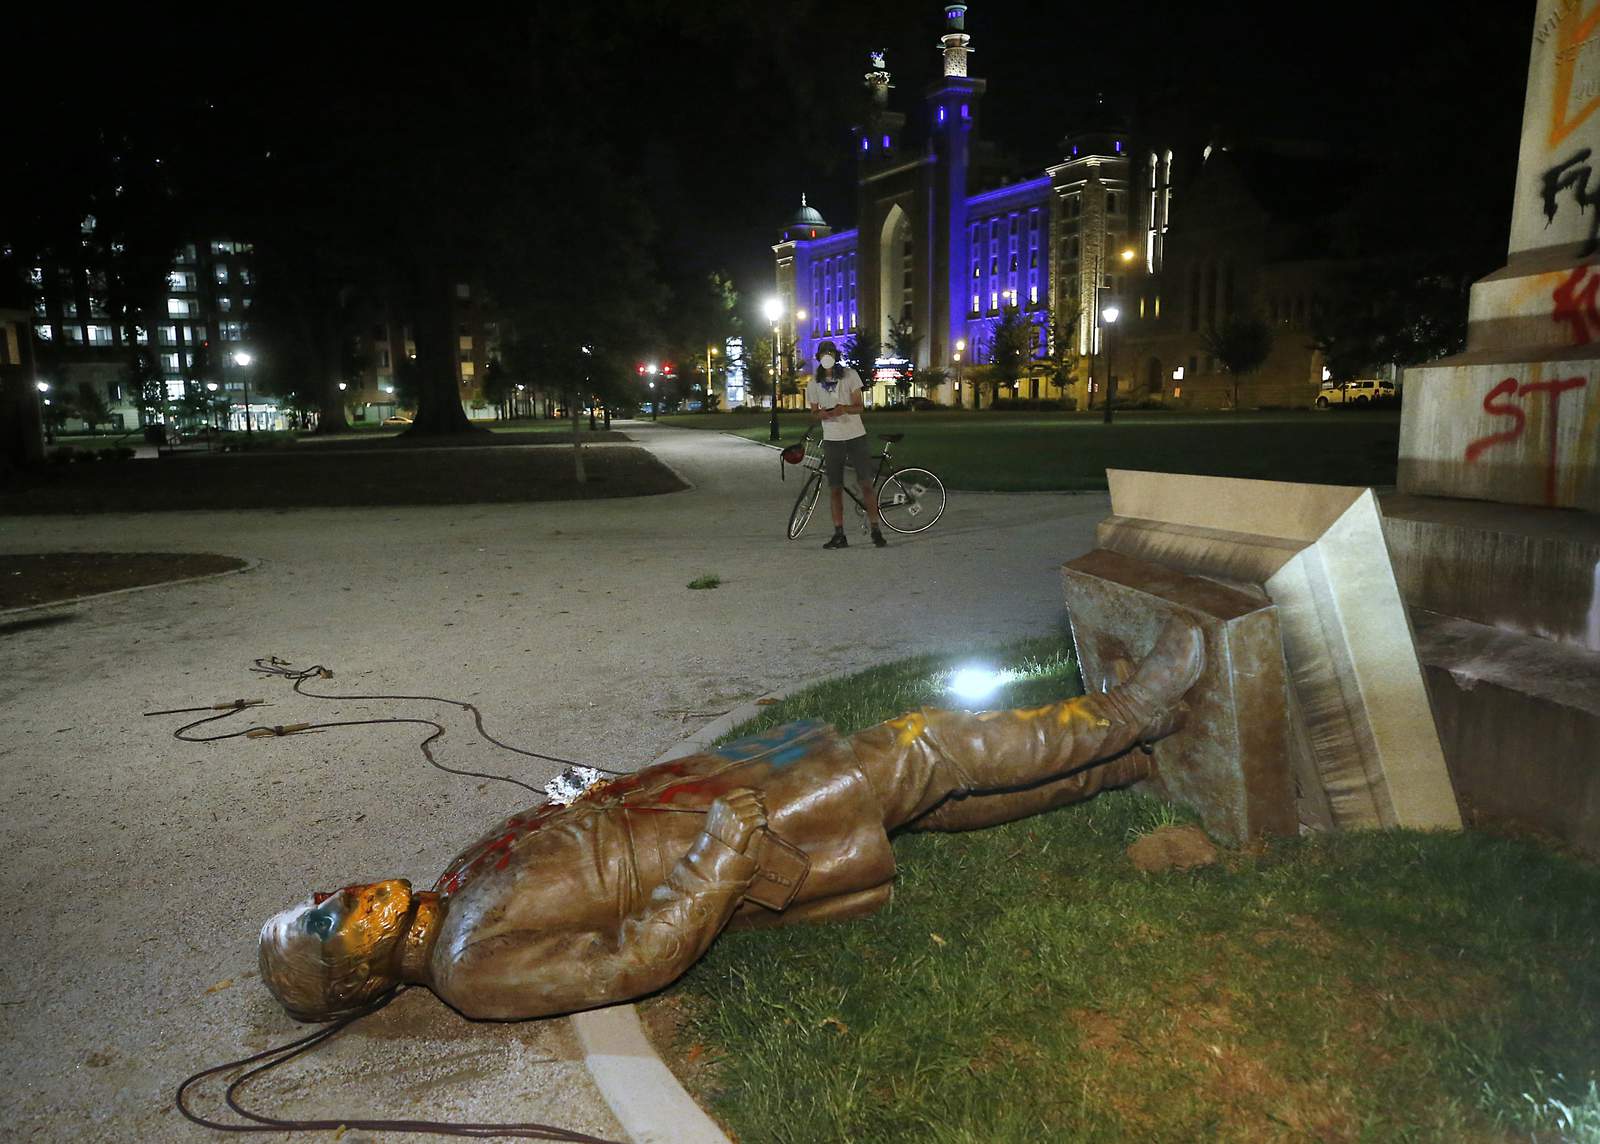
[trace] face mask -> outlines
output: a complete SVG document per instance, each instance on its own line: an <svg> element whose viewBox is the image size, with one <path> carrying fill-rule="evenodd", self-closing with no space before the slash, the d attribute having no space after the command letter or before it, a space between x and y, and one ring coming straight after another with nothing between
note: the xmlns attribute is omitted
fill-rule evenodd
<svg viewBox="0 0 1600 1144"><path fill-rule="evenodd" d="M822 369L826 370L830 370L834 367L836 360L834 356L830 354L824 354L817 359Z"/></svg>

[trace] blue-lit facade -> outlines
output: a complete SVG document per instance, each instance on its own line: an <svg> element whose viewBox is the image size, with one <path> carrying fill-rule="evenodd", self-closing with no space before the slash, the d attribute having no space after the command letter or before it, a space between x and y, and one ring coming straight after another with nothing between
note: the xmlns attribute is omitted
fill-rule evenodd
<svg viewBox="0 0 1600 1144"><path fill-rule="evenodd" d="M966 74L970 40L964 29L965 4L944 5L943 76L924 91L915 144L905 115L890 108L891 79L882 53L873 53L865 81L871 98L867 115L852 135L857 167L856 229L834 232L816 209L804 203L773 246L778 291L786 309L785 343L802 367L812 359L818 341L863 336L877 342L886 358L898 340L918 370L940 369L948 379L927 394L943 401L970 400L957 389L964 367L987 361L995 327L1011 304L1037 326L1032 375L1018 386L1017 397L1057 396L1041 390L1052 346L1052 315L1078 312L1077 350L1087 354L1095 336L1091 316L1100 298L1136 267L1120 265L1133 214L1128 187L1127 139L1119 132L1078 135L1063 142L1064 161L1031 178L984 188L986 174L978 154L984 81Z"/></svg>

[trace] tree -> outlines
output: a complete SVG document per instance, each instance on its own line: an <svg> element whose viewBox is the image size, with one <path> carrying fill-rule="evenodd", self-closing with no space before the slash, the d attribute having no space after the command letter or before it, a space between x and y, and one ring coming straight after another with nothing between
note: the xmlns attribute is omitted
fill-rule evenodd
<svg viewBox="0 0 1600 1144"><path fill-rule="evenodd" d="M500 359L494 358L487 363L481 384L483 399L497 409L499 417L506 418L515 390L513 380Z"/></svg>
<svg viewBox="0 0 1600 1144"><path fill-rule="evenodd" d="M167 403L167 394L165 384L156 368L149 350L142 348L134 348L125 377L125 386L134 396L139 410L142 423L147 425L164 420L163 411Z"/></svg>
<svg viewBox="0 0 1600 1144"><path fill-rule="evenodd" d="M1342 282L1335 304L1313 313L1313 345L1322 353L1333 380L1344 382L1372 374L1377 367L1390 364L1414 365L1458 352L1465 347L1469 281L1464 275L1439 271L1419 273L1397 266L1368 265Z"/></svg>
<svg viewBox="0 0 1600 1144"><path fill-rule="evenodd" d="M1080 307L1076 299L1068 297L1060 307L1058 312L1046 318L1050 324L1052 351L1049 379L1059 398L1067 387L1075 380L1080 364L1081 356L1078 349L1078 326L1080 315Z"/></svg>
<svg viewBox="0 0 1600 1144"><path fill-rule="evenodd" d="M1209 353L1215 357L1232 379L1232 404L1235 411L1239 409L1239 388L1242 378L1254 372L1264 364L1272 349L1272 334L1270 326L1261 318L1248 314L1237 314L1206 334L1204 342Z"/></svg>
<svg viewBox="0 0 1600 1144"><path fill-rule="evenodd" d="M946 383L950 377L950 372L944 368L936 367L931 367L920 373L920 380L927 397L933 399L938 388Z"/></svg>
<svg viewBox="0 0 1600 1144"><path fill-rule="evenodd" d="M841 348L844 362L860 376L864 387L871 385L880 351L879 342L869 333L863 329L854 334Z"/></svg>
<svg viewBox="0 0 1600 1144"><path fill-rule="evenodd" d="M752 397L763 398L774 394L772 369L773 341L768 334L746 345L743 357L746 390Z"/></svg>
<svg viewBox="0 0 1600 1144"><path fill-rule="evenodd" d="M913 363L916 359L919 340L915 333L913 321L909 316L905 316L891 324L888 346L891 356ZM909 395L911 381L907 371L902 370L895 384L896 391L902 403Z"/></svg>
<svg viewBox="0 0 1600 1144"><path fill-rule="evenodd" d="M989 348L989 363L993 368L990 376L992 408L997 399L1002 385L1009 388L1021 378L1025 363L1031 358L1037 335L1034 326L1016 305L1007 305L1003 310L1001 320L995 325Z"/></svg>
<svg viewBox="0 0 1600 1144"><path fill-rule="evenodd" d="M108 402L97 386L90 382L78 382L74 404L76 414L85 424L91 433L97 432L100 426L111 421L112 413Z"/></svg>

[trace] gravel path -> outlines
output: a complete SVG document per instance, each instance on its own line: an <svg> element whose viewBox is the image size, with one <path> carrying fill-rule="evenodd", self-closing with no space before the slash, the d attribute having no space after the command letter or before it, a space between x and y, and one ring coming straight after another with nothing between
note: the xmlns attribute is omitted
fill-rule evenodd
<svg viewBox="0 0 1600 1144"><path fill-rule="evenodd" d="M428 886L451 856L497 818L529 800L513 787L448 776L423 764L412 727L385 727L203 745L172 740L179 719L140 713L243 697L272 699L263 723L397 715L440 718L451 728L435 751L451 767L514 773L540 786L557 768L485 748L459 713L432 703L309 702L247 672L256 656L331 666L327 691L435 694L472 700L500 738L545 752L622 767L643 763L732 706L802 678L870 665L928 649L1039 632L1060 621L1059 563L1091 548L1105 495L953 494L945 516L925 537L826 553L824 519L796 543L782 537L796 482L780 483L772 451L735 437L633 423L620 426L695 485L686 493L621 501L0 519L0 551L215 551L261 562L249 573L131 593L64 610L62 622L0 629L0 785L4 798L5 918L0 944L0 1110L20 1135L59 1140L207 1139L170 1109L173 1085L192 1070L285 1040L297 1030L253 977L259 923L309 890L391 875ZM604 1135L620 1131L593 1089L567 1021L469 1024L419 990L261 1088L262 1104L281 1115L389 1115L543 1121ZM722 577L718 590L686 590L704 572Z"/></svg>

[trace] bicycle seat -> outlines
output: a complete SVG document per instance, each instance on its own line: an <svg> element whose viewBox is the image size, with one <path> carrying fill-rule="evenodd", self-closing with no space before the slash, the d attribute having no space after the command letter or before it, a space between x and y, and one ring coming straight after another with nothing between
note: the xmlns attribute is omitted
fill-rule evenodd
<svg viewBox="0 0 1600 1144"><path fill-rule="evenodd" d="M904 433L889 433L885 434L878 434L879 438L888 443L897 443L901 441L905 435Z"/></svg>

